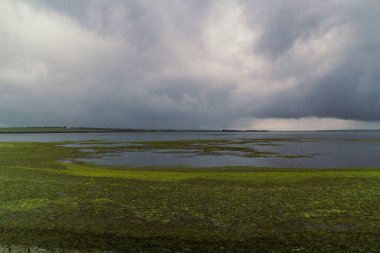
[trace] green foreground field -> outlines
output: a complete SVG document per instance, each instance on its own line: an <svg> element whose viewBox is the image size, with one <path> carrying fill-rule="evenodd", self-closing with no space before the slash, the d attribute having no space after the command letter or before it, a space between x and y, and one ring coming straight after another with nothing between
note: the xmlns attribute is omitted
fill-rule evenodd
<svg viewBox="0 0 380 253"><path fill-rule="evenodd" d="M66 147L61 143L0 143L0 246L0 250L45 250L57 252L97 251L128 252L380 252L380 170L363 168L330 170L302 169L288 169L236 167L201 169L179 168L108 168L82 163L64 163L59 161L85 156L77 147Z"/></svg>

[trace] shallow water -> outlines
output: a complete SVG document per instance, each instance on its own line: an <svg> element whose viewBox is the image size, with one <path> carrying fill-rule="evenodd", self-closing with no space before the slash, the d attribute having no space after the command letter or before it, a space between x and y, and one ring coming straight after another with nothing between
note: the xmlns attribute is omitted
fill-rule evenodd
<svg viewBox="0 0 380 253"><path fill-rule="evenodd" d="M133 141L154 141L177 140L210 139L223 139L230 140L280 138L293 139L290 141L273 143L281 145L267 145L247 144L247 146L252 147L260 151L275 152L284 155L308 155L308 157L296 158L269 157L249 158L229 152L215 156L211 155L198 155L188 150L164 150L124 152L114 152L101 158L85 159L87 161L105 165L121 165L144 166L150 165L159 166L189 166L193 167L234 166L257 166L280 167L306 167L323 168L346 167L380 167L380 142L363 142L351 140L380 139L380 131L364 131L362 132L280 132L220 133L213 132L191 133L187 132L137 133L86 133L68 134L64 133L34 134L0 134L0 142L9 142L13 141L28 142L84 141L89 140L120 141L124 142ZM84 149L88 151L90 147L85 144Z"/></svg>

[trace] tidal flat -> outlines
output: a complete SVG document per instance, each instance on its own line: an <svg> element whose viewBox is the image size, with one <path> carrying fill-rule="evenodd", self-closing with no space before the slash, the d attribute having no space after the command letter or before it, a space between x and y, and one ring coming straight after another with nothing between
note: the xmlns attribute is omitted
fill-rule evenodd
<svg viewBox="0 0 380 253"><path fill-rule="evenodd" d="M279 168L244 166L234 166L193 168L177 166L102 166L91 163L80 162L76 159L129 149L168 149L188 149L192 152L219 155L221 144L228 147L222 149L229 152L239 151L241 155L270 156L282 154L263 154L254 149L237 149L236 143L221 140L154 142L119 143L95 141L37 142L0 142L0 250L14 252L210 252L380 252L380 169L371 167L319 169L315 168ZM263 140L259 143L278 145L292 140ZM82 145L89 145L96 153L81 152ZM244 140L250 142L259 140Z"/></svg>

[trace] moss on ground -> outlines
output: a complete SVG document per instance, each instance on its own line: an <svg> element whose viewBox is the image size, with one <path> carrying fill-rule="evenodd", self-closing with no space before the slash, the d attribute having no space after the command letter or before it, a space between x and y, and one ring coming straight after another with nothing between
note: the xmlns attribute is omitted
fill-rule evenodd
<svg viewBox="0 0 380 253"><path fill-rule="evenodd" d="M363 168L330 170L235 167L194 169L182 168L109 168L86 164L64 163L56 161L88 155L75 148L64 147L61 143L1 143L0 148L0 241L6 250L8 246L42 248L58 252L82 251L143 252L336 252L380 252L380 170Z"/></svg>

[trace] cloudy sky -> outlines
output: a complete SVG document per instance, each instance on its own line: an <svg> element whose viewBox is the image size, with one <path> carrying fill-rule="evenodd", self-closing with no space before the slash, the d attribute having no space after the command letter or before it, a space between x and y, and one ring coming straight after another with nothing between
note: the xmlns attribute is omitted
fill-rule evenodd
<svg viewBox="0 0 380 253"><path fill-rule="evenodd" d="M242 128L282 130L362 128L380 128L380 1L376 0L200 0L82 0L0 0L0 126L30 126L55 125L109 127L168 128L195 128L199 129Z"/></svg>

